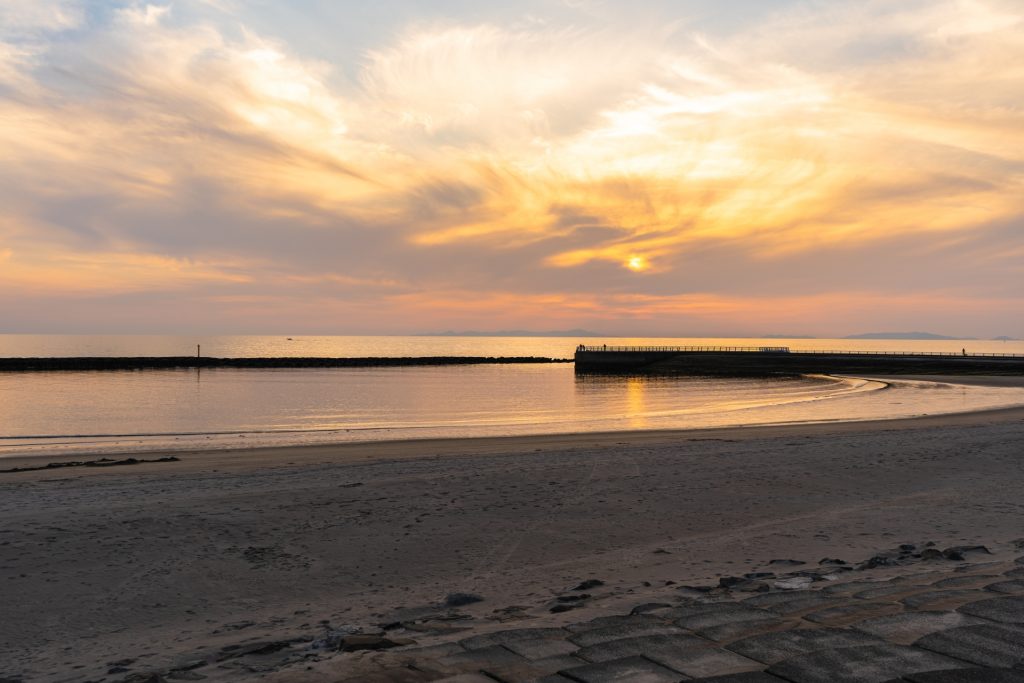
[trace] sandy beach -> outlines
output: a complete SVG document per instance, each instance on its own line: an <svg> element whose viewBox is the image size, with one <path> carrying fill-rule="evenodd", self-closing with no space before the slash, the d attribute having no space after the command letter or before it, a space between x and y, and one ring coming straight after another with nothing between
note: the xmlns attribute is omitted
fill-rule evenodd
<svg viewBox="0 0 1024 683"><path fill-rule="evenodd" d="M586 610L612 609L626 596L634 602L665 582L702 582L758 570L777 557L816 562L823 557L864 557L898 543L981 544L1000 549L1024 534L1023 408L905 420L673 432L650 432L401 442L175 454L179 461L106 468L67 468L0 475L0 605L0 679L35 681L120 680L137 673L170 669L231 644L313 637L330 627L378 625L441 602L451 593L475 593L484 601L464 607L467 629L485 630L497 623L557 624L563 616L549 612L553 596L586 579L601 579L606 589ZM346 678L346 660L326 658L301 679L298 670L262 672L267 680L340 680ZM210 680L252 680L253 670L206 666L201 675ZM974 381L1024 387L1021 378L970 378ZM39 464L39 459L11 459L3 467Z"/></svg>

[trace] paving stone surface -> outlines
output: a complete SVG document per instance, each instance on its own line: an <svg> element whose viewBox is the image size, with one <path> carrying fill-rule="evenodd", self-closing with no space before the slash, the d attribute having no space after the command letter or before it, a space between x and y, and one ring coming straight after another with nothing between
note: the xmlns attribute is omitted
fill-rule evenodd
<svg viewBox="0 0 1024 683"><path fill-rule="evenodd" d="M955 612L933 611L905 613L868 619L852 625L853 629L880 637L892 643L908 645L922 637L943 630L984 623L982 619Z"/></svg>
<svg viewBox="0 0 1024 683"><path fill-rule="evenodd" d="M998 579L999 575L983 574L981 575L974 575L958 576L941 579L931 584L934 588L956 588L982 586L987 582Z"/></svg>
<svg viewBox="0 0 1024 683"><path fill-rule="evenodd" d="M435 661L439 664L450 669L452 673L480 671L485 667L501 665L502 666L525 666L529 664L530 660L515 653L500 645L494 645L488 647L470 650L442 657Z"/></svg>
<svg viewBox="0 0 1024 683"><path fill-rule="evenodd" d="M587 631L614 626L638 625L664 623L664 620L658 616L647 614L643 614L635 615L631 614L620 616L616 615L600 617L584 622L566 625L565 629L573 633L581 633Z"/></svg>
<svg viewBox="0 0 1024 683"><path fill-rule="evenodd" d="M889 585L888 582L873 580L854 580L832 585L828 585L822 588L820 592L830 595L840 594L843 595L852 595L859 592L873 588Z"/></svg>
<svg viewBox="0 0 1024 683"><path fill-rule="evenodd" d="M579 648L576 644L566 640L550 638L535 638L531 639L524 639L506 643L504 647L519 655L532 660L541 659L574 653Z"/></svg>
<svg viewBox="0 0 1024 683"><path fill-rule="evenodd" d="M759 671L763 668L762 664L738 654L723 649L703 649L668 654L658 657L656 661L690 677L702 677L714 674L722 674Z"/></svg>
<svg viewBox="0 0 1024 683"><path fill-rule="evenodd" d="M693 679L693 683L783 683L783 679L777 677L763 672L748 672L744 673Z"/></svg>
<svg viewBox="0 0 1024 683"><path fill-rule="evenodd" d="M869 602L865 603L844 604L816 611L803 615L803 619L811 622L828 626L843 626L869 618L889 615L902 612L903 606L899 604Z"/></svg>
<svg viewBox="0 0 1024 683"><path fill-rule="evenodd" d="M1005 597L988 599L963 605L958 610L959 612L998 622L1016 624L1024 624L1024 597Z"/></svg>
<svg viewBox="0 0 1024 683"><path fill-rule="evenodd" d="M631 683L677 683L684 679L680 674L640 656L635 656L599 663L595 663L560 671L560 675L581 683L622 683L627 681Z"/></svg>
<svg viewBox="0 0 1024 683"><path fill-rule="evenodd" d="M802 629L764 634L747 638L730 644L727 649L766 664L773 664L795 656L822 650L876 644L883 642L876 637L863 633L847 630L825 628L823 629Z"/></svg>
<svg viewBox="0 0 1024 683"><path fill-rule="evenodd" d="M768 672L795 683L881 683L913 673L956 668L965 668L969 665L936 653L910 647L886 644L879 644L818 651L788 659L769 668Z"/></svg>
<svg viewBox="0 0 1024 683"><path fill-rule="evenodd" d="M840 599L811 590L796 591L765 594L746 599L744 604L764 609L782 615L789 615L840 604Z"/></svg>
<svg viewBox="0 0 1024 683"><path fill-rule="evenodd" d="M459 645L468 650L480 649L496 645L502 645L521 640L536 640L542 638L564 639L568 634L565 629L558 628L525 628L521 629L513 629L480 635L460 640Z"/></svg>
<svg viewBox="0 0 1024 683"><path fill-rule="evenodd" d="M407 667L400 668L373 674L345 679L340 683L433 683L439 679L429 672L421 671ZM141 679L145 681L156 681L161 680L154 677Z"/></svg>
<svg viewBox="0 0 1024 683"><path fill-rule="evenodd" d="M571 635L569 640L581 647L585 647L609 641L618 640L624 638L678 633L682 633L681 628L662 622L654 622L650 623L626 623L618 625L613 625L589 630Z"/></svg>
<svg viewBox="0 0 1024 683"><path fill-rule="evenodd" d="M755 622L770 623L776 623L780 621L778 616L768 611L745 605L734 603L715 603L711 604L696 605L683 611L687 612L676 619L675 624L682 628L700 632L704 630L729 624Z"/></svg>
<svg viewBox="0 0 1024 683"><path fill-rule="evenodd" d="M935 561L887 580L816 581L803 590L772 589L756 594L725 586L701 590L667 587L637 613L611 614L554 626L545 608L539 628L513 617L516 626L455 641L452 635L394 631L387 634L419 640L416 645L393 648L366 660L379 668L360 676L339 676L346 683L653 683L692 681L727 683L1024 683L1024 596L1016 593L1024 582L1024 567L1010 559L983 569L977 562ZM776 576L785 579L784 571L776 569ZM585 604L589 614L601 614Z"/></svg>
<svg viewBox="0 0 1024 683"><path fill-rule="evenodd" d="M608 642L578 650L576 656L589 661L598 662L622 659L633 656L642 656L668 668L691 677L759 670L763 668L762 664L732 652L716 647L714 643L698 637L685 635L655 635Z"/></svg>
<svg viewBox="0 0 1024 683"><path fill-rule="evenodd" d="M900 683L1024 683L1024 671L1008 669L984 668L970 668L912 674L901 679Z"/></svg>
<svg viewBox="0 0 1024 683"><path fill-rule="evenodd" d="M931 650L977 664L988 666L1014 667L1024 664L1024 628L1013 626L987 623L950 629L923 637L915 643L918 647Z"/></svg>
<svg viewBox="0 0 1024 683"><path fill-rule="evenodd" d="M590 662L601 662L633 656L645 656L652 659L658 659L662 656L698 650L705 650L715 647L714 643L690 634L679 633L677 634L664 634L625 638L606 642L579 649L576 653L577 657Z"/></svg>
<svg viewBox="0 0 1024 683"><path fill-rule="evenodd" d="M1020 579L992 583L985 586L986 590L1002 593L1017 595L1024 595L1024 580Z"/></svg>
<svg viewBox="0 0 1024 683"><path fill-rule="evenodd" d="M951 589L951 590L928 591L908 596L900 601L909 608L917 610L951 609L967 602L983 598L987 594L982 590Z"/></svg>
<svg viewBox="0 0 1024 683"><path fill-rule="evenodd" d="M896 585L888 584L888 585L866 589L855 593L853 597L864 600L874 600L880 598L885 598L923 592L924 588L919 586L909 585Z"/></svg>

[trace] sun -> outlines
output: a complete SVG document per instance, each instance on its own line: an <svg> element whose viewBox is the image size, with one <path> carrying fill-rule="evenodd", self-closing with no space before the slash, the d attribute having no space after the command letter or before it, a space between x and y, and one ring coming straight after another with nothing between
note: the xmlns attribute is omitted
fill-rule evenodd
<svg viewBox="0 0 1024 683"><path fill-rule="evenodd" d="M641 272L648 269L650 265L648 261L645 257L637 255L633 255L624 263L625 267L635 272Z"/></svg>

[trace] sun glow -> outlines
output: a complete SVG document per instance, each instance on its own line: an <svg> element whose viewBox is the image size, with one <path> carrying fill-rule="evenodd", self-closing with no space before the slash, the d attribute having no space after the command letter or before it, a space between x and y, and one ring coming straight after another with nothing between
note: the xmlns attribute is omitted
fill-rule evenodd
<svg viewBox="0 0 1024 683"><path fill-rule="evenodd" d="M650 268L650 263L644 256L633 255L625 263L625 267L635 272L642 272Z"/></svg>

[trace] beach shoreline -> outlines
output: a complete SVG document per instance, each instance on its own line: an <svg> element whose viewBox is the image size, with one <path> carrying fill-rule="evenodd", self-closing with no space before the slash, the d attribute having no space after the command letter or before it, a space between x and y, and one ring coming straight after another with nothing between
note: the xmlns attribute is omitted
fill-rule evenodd
<svg viewBox="0 0 1024 683"><path fill-rule="evenodd" d="M67 454L47 453L5 456L0 454L1 469L36 468L45 463L63 463L101 458L152 460L171 457L180 458L173 464L176 471L190 471L195 467L240 468L272 465L277 461L298 462L357 462L367 460L466 455L506 452L510 453L529 452L539 449L601 447L613 444L628 445L658 444L686 438L729 438L798 435L805 433L820 435L891 429L904 429L937 425L969 425L1024 419L1024 405L884 419L861 419L795 422L791 423L733 425L684 429L652 429L470 437L438 437L365 441L347 441L293 445L199 449L186 447L180 449L158 448L116 453L83 450ZM1024 376L975 376L895 375L889 376L848 378L882 382L897 380L922 381L997 387L1024 387ZM101 467L76 468L76 474L100 474L114 470ZM167 464L140 462L132 470L151 471ZM6 472L0 477L26 474L22 472ZM50 472L68 474L68 469L55 469Z"/></svg>
<svg viewBox="0 0 1024 683"><path fill-rule="evenodd" d="M644 597L647 584L702 582L763 569L775 557L815 563L822 557L864 558L893 544L934 542L942 546L981 543L998 549L1021 536L1024 407L908 419L676 431L384 442L209 452L175 452L180 460L122 467L43 470L0 475L0 592L8 617L0 626L2 675L42 681L100 680L117 661L132 660L131 671L168 670L191 658L239 644L314 636L329 626L377 627L410 610L429 609L451 593L474 593L484 600L464 609L470 633L507 623L553 624L552 597L585 579L605 581L594 610ZM212 680L249 680L252 671L212 666L202 673ZM339 661L333 678L345 678L345 661Z"/></svg>

